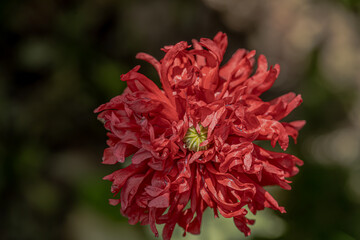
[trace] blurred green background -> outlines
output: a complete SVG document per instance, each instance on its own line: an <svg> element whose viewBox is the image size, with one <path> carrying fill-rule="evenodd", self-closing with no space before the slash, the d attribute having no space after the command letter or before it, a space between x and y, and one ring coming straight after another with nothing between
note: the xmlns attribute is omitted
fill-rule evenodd
<svg viewBox="0 0 360 240"><path fill-rule="evenodd" d="M259 240L272 239L301 240L360 240L360 1L356 0L184 0L165 1L75 0L2 0L0 4L0 157L0 239L72 239L76 240L155 239L147 226L129 225L119 212L119 208L108 205L110 183L100 179L120 166L102 166L101 160L106 138L104 129L92 111L100 104L121 93L125 86L119 79L120 74L125 73L138 64L142 64L141 71L153 79L157 79L155 72L148 64L134 59L137 52L147 52L159 59L164 55L159 48L180 41L203 37L212 37L219 31L227 32L229 39L229 45L225 60L238 48L254 49L266 55L271 65L279 63L281 67L280 77L272 89L263 96L267 100L290 91L303 94L304 103L286 120L307 119L307 124L301 132L297 146L292 143L287 151L300 157L305 163L298 175L293 178L293 190L287 191L274 187L269 190L287 210L287 214L265 211L258 214L249 239ZM245 239L229 219L213 219L208 211L199 236L186 235L186 239ZM182 231L177 228L172 239L181 239Z"/></svg>

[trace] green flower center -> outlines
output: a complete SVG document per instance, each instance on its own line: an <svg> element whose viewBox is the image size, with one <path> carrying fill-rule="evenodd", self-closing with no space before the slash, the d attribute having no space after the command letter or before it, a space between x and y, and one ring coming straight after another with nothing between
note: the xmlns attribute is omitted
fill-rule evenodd
<svg viewBox="0 0 360 240"><path fill-rule="evenodd" d="M199 145L207 139L207 132L208 132L207 128L206 128L199 124L200 130L200 132L197 132L196 128L194 126L189 128L186 134L185 133L184 141L186 145L186 146L189 150L197 152L198 151L206 150L208 145L202 146Z"/></svg>

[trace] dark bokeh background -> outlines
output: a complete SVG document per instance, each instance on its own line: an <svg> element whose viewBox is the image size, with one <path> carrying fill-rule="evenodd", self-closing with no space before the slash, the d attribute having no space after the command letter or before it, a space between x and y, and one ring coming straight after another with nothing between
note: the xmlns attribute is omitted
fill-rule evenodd
<svg viewBox="0 0 360 240"><path fill-rule="evenodd" d="M292 144L288 151L304 159L305 165L294 179L293 190L287 191L276 188L269 189L287 210L287 214L279 214L269 210L259 213L250 239L326 240L360 240L360 70L360 2L356 0L252 0L176 0L171 1L69 0L34 0L28 1L2 0L0 4L0 235L0 239L72 239L76 240L115 239L154 239L147 226L131 226L119 213L118 208L108 205L110 183L100 179L118 167L101 165L102 152L105 147L105 131L92 112L94 108L120 93L125 86L119 79L120 74L125 73L138 64L142 64L142 72L156 80L155 71L147 64L134 59L137 52L147 52L159 59L164 55L159 48L180 41L203 37L212 37L220 30L229 34L229 44L226 60L238 48L254 49L266 55L271 64L280 63L282 70L277 83L263 98L270 99L290 91L302 94L304 102L288 119L306 119L308 123L301 132L297 146ZM186 239L245 239L229 219L213 220L210 213L203 223L201 236L187 235ZM173 239L181 239L181 231L177 228Z"/></svg>

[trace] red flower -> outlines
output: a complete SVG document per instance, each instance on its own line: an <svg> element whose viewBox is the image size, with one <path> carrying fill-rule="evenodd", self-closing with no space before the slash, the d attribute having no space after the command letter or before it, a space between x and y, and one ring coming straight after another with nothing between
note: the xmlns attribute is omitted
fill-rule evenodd
<svg viewBox="0 0 360 240"><path fill-rule="evenodd" d="M208 207L212 208L216 217L220 214L227 218L233 218L237 228L247 236L251 233L248 225L255 222L246 218L245 205L254 213L266 207L285 212L284 208L279 206L277 202L262 186L277 185L287 190L291 188L287 179L298 172L296 165L302 165L302 161L292 155L265 150L254 143L255 140L269 140L274 147L277 141L284 151L289 145L289 135L295 140L305 121L279 122L302 102L301 96L290 92L269 102L262 101L259 96L271 87L279 73L279 65L268 68L267 59L261 54L258 59L256 72L252 74L255 62L254 57L256 51L237 50L225 65L220 66L227 44L227 35L220 32L212 40L204 38L199 41L193 40L193 50L185 41L164 48L165 56L160 62L146 53L139 53L136 57L152 64L158 72L163 89L162 91L149 79L138 72L139 65L121 77L121 81L126 81L128 85L123 94L115 97L95 110L108 132L108 148L104 150L103 164L114 164L125 161L125 157L132 156L130 165L103 178L112 181L111 191L116 197L120 192L120 198L110 200L110 204L115 205L121 203L121 213L128 218L130 224L148 224L157 237L158 233L155 224L165 224L162 235L164 239L170 239L176 224L192 234L199 234L203 211Z"/></svg>

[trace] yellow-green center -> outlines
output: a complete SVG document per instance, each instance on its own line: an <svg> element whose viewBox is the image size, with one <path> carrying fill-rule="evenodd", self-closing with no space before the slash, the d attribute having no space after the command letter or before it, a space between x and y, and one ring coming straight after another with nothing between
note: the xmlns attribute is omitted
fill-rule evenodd
<svg viewBox="0 0 360 240"><path fill-rule="evenodd" d="M206 128L199 124L200 132L198 132L194 126L189 128L186 134L185 133L184 141L186 145L187 148L192 151L202 151L207 149L207 145L203 146L201 146L199 145L207 139L207 128Z"/></svg>

